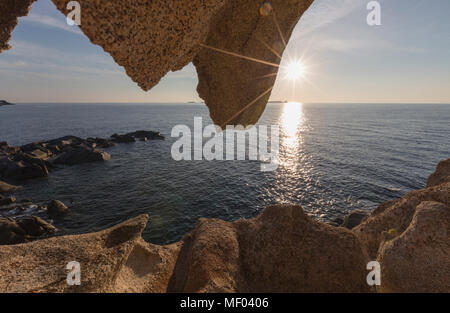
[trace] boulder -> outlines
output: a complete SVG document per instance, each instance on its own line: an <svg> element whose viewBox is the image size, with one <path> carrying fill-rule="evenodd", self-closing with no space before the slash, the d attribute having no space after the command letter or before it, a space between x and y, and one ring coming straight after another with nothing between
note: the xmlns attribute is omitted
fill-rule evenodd
<svg viewBox="0 0 450 313"><path fill-rule="evenodd" d="M148 244L141 242L141 234L149 218L143 215L103 231L91 234L56 237L13 246L0 246L0 292L110 292L118 289L128 290L127 285L140 291L149 291L159 278L168 281L171 270L164 267L173 267L173 263L164 261L158 251L171 249L152 249ZM79 262L82 273L80 286L69 286L66 282L66 278L69 272L66 268L68 263L73 261ZM145 284L138 280L133 284L134 277L145 279ZM158 292L165 291L161 289L154 289Z"/></svg>
<svg viewBox="0 0 450 313"><path fill-rule="evenodd" d="M98 138L98 137L94 139L93 140L99 148L107 148L115 146L115 143L110 140L102 138Z"/></svg>
<svg viewBox="0 0 450 313"><path fill-rule="evenodd" d="M435 172L431 175L429 177L427 181L427 187L431 187L439 185L445 183L450 182L450 159L446 159L439 162Z"/></svg>
<svg viewBox="0 0 450 313"><path fill-rule="evenodd" d="M450 207L438 202L423 201L416 209L411 222L405 231L393 239L382 242L377 258L381 265L381 284L377 289L381 292L396 292L421 293L425 292L450 293Z"/></svg>
<svg viewBox="0 0 450 313"><path fill-rule="evenodd" d="M15 190L19 188L19 187L8 184L2 181L0 181L0 193L8 193Z"/></svg>
<svg viewBox="0 0 450 313"><path fill-rule="evenodd" d="M0 206L7 205L9 205L15 202L16 202L16 198L12 196L6 197L5 197L1 195L0 196Z"/></svg>
<svg viewBox="0 0 450 313"><path fill-rule="evenodd" d="M361 224L352 229L366 249L370 257L374 259L377 255L378 250L386 232L393 232L401 234L408 228L412 220L418 205L425 201L432 201L439 202L448 206L450 205L450 182L445 182L441 184L432 186L427 188L410 192L400 199L384 203L367 217ZM440 172L443 168L438 166L437 171L430 176L432 177L442 177Z"/></svg>
<svg viewBox="0 0 450 313"><path fill-rule="evenodd" d="M52 225L45 221L39 217L35 216L28 216L17 220L17 224L22 228L29 237L38 237L47 236L51 235L55 233L57 229Z"/></svg>
<svg viewBox="0 0 450 313"><path fill-rule="evenodd" d="M9 145L7 142L0 142L0 153L1 151L3 155L8 155L17 153L21 149L18 147Z"/></svg>
<svg viewBox="0 0 450 313"><path fill-rule="evenodd" d="M67 151L61 154L55 159L53 161L54 164L72 165L102 161L110 160L110 156L108 153L95 149L83 147L77 147L79 148L74 148Z"/></svg>
<svg viewBox="0 0 450 313"><path fill-rule="evenodd" d="M368 291L365 268L366 260L358 240L349 230L333 227L310 219L299 206L274 206L266 208L256 219L227 222L214 219L201 219L195 229L178 243L166 246L157 246L143 242L141 234L149 217L142 216L97 233L49 238L21 245L0 247L0 292L206 292L357 292ZM68 286L65 281L67 275L66 264L72 261L80 262L82 272L80 286Z"/></svg>
<svg viewBox="0 0 450 313"><path fill-rule="evenodd" d="M126 134L127 136L131 136L139 139L154 140L163 140L166 138L160 134L160 132L147 131L143 130L138 130L140 131L137 131Z"/></svg>
<svg viewBox="0 0 450 313"><path fill-rule="evenodd" d="M366 258L359 241L353 233L343 228L338 228L313 220L307 216L301 207L295 206L278 205L265 208L259 216L251 220L239 220L231 223L213 219L201 219L193 232L182 239L178 262L168 288L168 292L326 292L363 292L369 290L365 278L367 274L365 270Z"/></svg>
<svg viewBox="0 0 450 313"><path fill-rule="evenodd" d="M9 179L18 180L23 180L35 178L40 178L47 177L48 173L47 164L43 161L39 159L32 158L28 156L22 154L20 155L15 155L14 158L5 157L0 160L0 175L5 178Z"/></svg>
<svg viewBox="0 0 450 313"><path fill-rule="evenodd" d="M47 208L47 212L49 216L56 217L66 214L69 211L67 207L61 201L57 200L53 200L48 204Z"/></svg>
<svg viewBox="0 0 450 313"><path fill-rule="evenodd" d="M348 229L352 229L361 223L369 214L370 213L365 211L359 210L355 210L346 215L340 226Z"/></svg>
<svg viewBox="0 0 450 313"><path fill-rule="evenodd" d="M132 143L136 141L134 137L130 135L125 135L113 134L111 137L114 142L121 143Z"/></svg>
<svg viewBox="0 0 450 313"><path fill-rule="evenodd" d="M27 241L27 237L26 233L13 219L0 217L0 245L8 245L22 243Z"/></svg>

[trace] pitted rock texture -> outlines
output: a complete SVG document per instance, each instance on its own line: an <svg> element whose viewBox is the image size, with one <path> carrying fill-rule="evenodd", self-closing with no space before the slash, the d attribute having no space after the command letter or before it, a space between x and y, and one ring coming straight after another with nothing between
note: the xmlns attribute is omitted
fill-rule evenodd
<svg viewBox="0 0 450 313"><path fill-rule="evenodd" d="M394 239L386 241L381 246L377 259L381 265L381 284L377 289L381 292L435 292L446 293L450 292L450 207L438 202L422 202L416 209L410 225L402 234Z"/></svg>
<svg viewBox="0 0 450 313"><path fill-rule="evenodd" d="M30 9L31 5L35 0L0 0L0 52L7 50L11 48L8 43L11 38L12 33L18 22L19 17L27 15Z"/></svg>
<svg viewBox="0 0 450 313"><path fill-rule="evenodd" d="M448 204L450 199L450 184L445 182L447 168L439 165L432 177L445 177L435 186L412 192L401 199L385 202L357 227L351 230L341 227L334 227L311 219L300 206L280 205L267 207L255 219L227 222L216 219L200 219L194 230L177 243L165 246L160 246L147 243L140 237L149 217L144 215L97 233L58 237L9 246L0 246L0 292L259 292L373 292L366 282L367 273L366 266L370 260L378 260L381 265L381 285L376 287L378 292L450 292L450 237L450 209ZM66 264L72 261L80 261L82 273L82 286L68 286ZM26 234L11 221L4 219L4 233L10 235L12 241Z"/></svg>
<svg viewBox="0 0 450 313"><path fill-rule="evenodd" d="M128 257L133 251L148 220L148 216L141 216L101 232L92 234L58 237L12 246L0 246L0 292L79 292L108 291L114 287L118 269L122 268ZM80 286L69 286L66 281L67 276L69 272L66 268L67 264L75 260L80 263L82 273Z"/></svg>
<svg viewBox="0 0 450 313"><path fill-rule="evenodd" d="M212 120L220 126L241 124L245 126L256 123L263 112L270 97L271 91L276 79L277 67L252 61L207 48L203 48L194 60L199 79L198 90L200 97L204 99L209 108ZM260 14L260 8L263 1L234 0L227 2L223 9L215 16L206 42L207 46L278 65L287 43L294 28L302 15L314 0L271 0L272 10L267 17ZM248 109L236 116L236 114L249 105Z"/></svg>
<svg viewBox="0 0 450 313"><path fill-rule="evenodd" d="M231 223L213 219L202 219L193 232L187 235L178 243L166 246L157 246L144 242L140 236L148 217L142 216L97 233L52 238L13 246L0 246L0 292L293 292L359 292L368 291L365 276L366 257L355 235L343 228L336 228L310 219L299 206L273 206L265 209L261 215L251 220L241 220ZM81 264L81 286L68 286L66 282L67 273L66 264L74 260Z"/></svg>
<svg viewBox="0 0 450 313"><path fill-rule="evenodd" d="M226 0L192 0L188 1L146 0L101 1L96 0L78 0L81 7L81 29L91 42L102 46L105 51L111 54L116 63L124 67L128 76L136 82L143 90L148 90L155 86L169 71L179 70L190 63L200 48L199 44L203 42L208 34L211 18L224 4ZM64 15L69 12L66 8L68 0L51 0Z"/></svg>
<svg viewBox="0 0 450 313"><path fill-rule="evenodd" d="M439 162L436 171L431 175L430 176L427 181L427 187L431 187L450 182L450 159L446 159L448 160L443 160Z"/></svg>
<svg viewBox="0 0 450 313"><path fill-rule="evenodd" d="M410 192L401 199L384 203L378 208L370 214L368 218L352 230L356 234L367 250L370 257L375 258L381 243L385 240L388 233L399 235L403 233L410 225L417 208L422 202L429 201L439 202L450 207L450 184L447 180L450 173L450 167L441 165L449 163L450 159L448 159L440 162L436 170L427 181L433 181L430 187L420 190Z"/></svg>
<svg viewBox="0 0 450 313"><path fill-rule="evenodd" d="M81 7L81 30L93 43L99 45L112 56L116 63L124 67L128 76L144 90L148 90L155 86L168 72L179 70L193 61L197 69L199 81L198 92L208 106L213 120L219 126L243 124L247 125L256 123L264 110L274 84L283 52L294 28L301 16L314 0L270 0L272 10L267 11L267 16L261 15L260 10L263 0L250 1L246 0L192 0L188 1L170 0L129 0L117 1L79 0ZM0 26L0 52L8 47L11 32L17 23L17 17L26 15L33 0L0 0L0 6L2 14ZM68 0L52 0L58 9L66 15L71 11L66 8ZM263 64L236 56L237 55L257 59L273 65ZM216 50L221 49L236 55L233 56Z"/></svg>

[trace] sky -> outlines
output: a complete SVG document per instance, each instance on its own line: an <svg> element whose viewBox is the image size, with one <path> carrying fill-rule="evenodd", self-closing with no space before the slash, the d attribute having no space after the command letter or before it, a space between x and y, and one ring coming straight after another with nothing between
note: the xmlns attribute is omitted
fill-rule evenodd
<svg viewBox="0 0 450 313"><path fill-rule="evenodd" d="M280 72L270 100L282 100L315 103L450 103L450 0L379 0L381 7L381 26L368 26L366 19L370 12L367 8L368 0L316 0L296 26L283 57L282 68L299 59L304 64L305 72L304 77L293 82ZM27 102L177 102L200 101L196 92L197 80L196 70L191 63L181 71L168 73L157 86L148 92L142 91L125 73L101 47L91 44L76 26L68 26L65 18L49 0L39 0L33 4L29 16L20 18L19 24L14 31L10 50L0 53L0 98L16 103Z"/></svg>

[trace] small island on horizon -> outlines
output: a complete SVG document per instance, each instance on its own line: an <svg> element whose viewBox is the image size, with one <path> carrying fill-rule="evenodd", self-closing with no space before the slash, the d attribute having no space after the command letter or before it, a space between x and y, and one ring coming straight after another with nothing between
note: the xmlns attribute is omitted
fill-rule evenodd
<svg viewBox="0 0 450 313"><path fill-rule="evenodd" d="M5 100L0 100L0 106L7 105L14 105L14 104L9 102Z"/></svg>

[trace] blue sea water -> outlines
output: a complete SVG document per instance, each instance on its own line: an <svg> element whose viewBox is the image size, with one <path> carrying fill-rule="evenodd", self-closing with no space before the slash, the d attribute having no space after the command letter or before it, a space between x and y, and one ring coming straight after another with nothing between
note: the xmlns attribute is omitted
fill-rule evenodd
<svg viewBox="0 0 450 313"><path fill-rule="evenodd" d="M103 229L143 213L149 214L150 221L143 235L146 240L156 244L170 243L178 240L194 227L200 217L210 217L231 220L254 217L265 206L278 203L299 203L313 217L327 222L356 209L371 210L383 201L398 198L412 190L423 188L439 160L450 157L450 105L424 104L290 104L269 104L259 124L280 126L280 166L275 172L261 172L259 161L174 161L171 156L171 146L178 139L169 137L173 126L181 124L193 126L194 116L203 116L204 125L211 123L207 107L199 104L22 104L0 107L0 140L19 145L44 139L51 139L71 134L82 137L108 137L114 133L123 133L142 129L159 131L166 136L166 141L152 141L123 144L104 150L112 155L111 161L67 167L51 172L48 178L29 181L14 195L18 198L30 198L36 203L44 203L52 199L60 199L68 204L73 201L70 213L61 219L52 220L62 234L83 233Z"/></svg>

